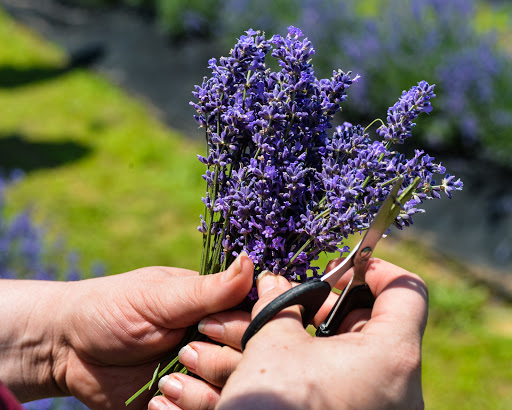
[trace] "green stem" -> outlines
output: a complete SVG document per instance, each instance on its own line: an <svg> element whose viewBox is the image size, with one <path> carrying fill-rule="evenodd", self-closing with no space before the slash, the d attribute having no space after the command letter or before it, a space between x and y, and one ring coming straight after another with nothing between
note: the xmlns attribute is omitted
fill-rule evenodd
<svg viewBox="0 0 512 410"><path fill-rule="evenodd" d="M222 248L222 241L224 238L225 233L229 225L229 219L232 209L231 205L227 215L228 216L224 219L223 228L221 234L217 238L216 244L214 244L215 248L212 260L211 266L214 272L219 270L221 265L220 262L220 256Z"/></svg>
<svg viewBox="0 0 512 410"><path fill-rule="evenodd" d="M212 195L210 196L211 206L208 213L208 220L206 221L207 227L207 233L206 242L203 248L204 256L203 260L205 265L201 266L200 275L206 274L207 267L210 253L211 241L212 234L211 230L214 218L214 211L213 209L217 193L217 185L218 184L214 183ZM218 181L219 168L216 164L215 177L215 181Z"/></svg>
<svg viewBox="0 0 512 410"><path fill-rule="evenodd" d="M174 349L172 353L163 358L158 365L157 369L164 363L170 360L170 361L161 371L155 370L152 379L149 381L125 402L126 407L147 390L148 392L154 384L156 380L173 371L178 371L183 372L184 368L186 372L186 368L182 365L179 370L176 368L180 365L177 354L182 347L194 340L206 340L198 331L196 325L188 328L186 335L179 345Z"/></svg>
<svg viewBox="0 0 512 410"><path fill-rule="evenodd" d="M379 122L383 125L385 125L383 121L379 118L378 118L374 120L364 129L364 133L366 133L366 132L374 123Z"/></svg>
<svg viewBox="0 0 512 410"><path fill-rule="evenodd" d="M308 247L313 240L313 239L311 236L299 249L290 260L288 264L285 266L285 270L289 268L293 262L298 256L298 255Z"/></svg>
<svg viewBox="0 0 512 410"><path fill-rule="evenodd" d="M207 235L203 234L203 240L201 256L200 269L200 273L204 272L206 260L205 246L206 242L206 236ZM206 150L205 155L207 159L209 153L208 134L208 127L206 126L205 128ZM205 204L204 208L204 212L203 214L205 218L207 218L208 210L206 204ZM206 192L208 192L208 182L206 182ZM205 118L206 120L206 124L208 123L208 117L206 114ZM205 220L206 225L208 230L208 225Z"/></svg>

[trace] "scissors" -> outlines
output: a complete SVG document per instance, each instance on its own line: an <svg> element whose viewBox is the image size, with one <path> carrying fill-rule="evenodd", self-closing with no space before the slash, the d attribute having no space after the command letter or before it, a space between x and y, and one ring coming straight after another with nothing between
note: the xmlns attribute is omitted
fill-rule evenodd
<svg viewBox="0 0 512 410"><path fill-rule="evenodd" d="M362 240L357 244L343 262L321 277L303 283L282 294L265 307L251 322L245 332L242 339L242 350L244 349L248 341L269 321L285 308L295 305L303 306L302 317L304 328L310 323L338 281L350 268L354 268L352 277L325 320L317 329L316 336L323 337L334 335L345 318L351 311L361 308L372 308L375 300L365 280L368 262L378 242L393 223L406 202L410 200L419 181L418 177L406 188L398 198L398 192L403 182L403 177L399 177L384 201Z"/></svg>

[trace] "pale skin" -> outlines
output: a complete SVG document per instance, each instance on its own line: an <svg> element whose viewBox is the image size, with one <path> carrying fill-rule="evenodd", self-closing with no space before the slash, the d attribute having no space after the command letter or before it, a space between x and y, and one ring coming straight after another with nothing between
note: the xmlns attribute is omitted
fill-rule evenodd
<svg viewBox="0 0 512 410"><path fill-rule="evenodd" d="M363 309L352 312L342 324L337 335L329 338L314 338L303 329L298 307L290 308L280 314L250 340L243 354L240 351L240 339L250 319L249 315L242 312L222 312L210 316L201 322L200 330L225 346L196 342L190 343L180 354L180 361L206 381L201 381L182 374L174 374L161 380L160 388L166 395L152 399L148 409L241 409L424 409L421 381L421 343L427 320L428 298L426 286L418 276L382 260L371 259L366 279L376 299L373 310ZM284 278L268 274L258 279L259 300L252 311L253 317L268 303L291 286ZM334 301L332 296L314 319L316 326L322 321ZM342 289L348 281L349 271L338 285Z"/></svg>
<svg viewBox="0 0 512 410"><path fill-rule="evenodd" d="M57 282L10 280L0 280L0 310L2 314L0 337L0 378L21 402L55 396L74 395L92 409L125 409L124 402L150 378L160 358L180 342L189 326L195 326L204 316L235 307L244 299L252 286L253 266L249 258L244 256L235 261L226 271L214 275L200 276L195 272L182 269L162 267L145 268L118 275L75 282ZM152 394L146 394L132 404L131 409L146 409Z"/></svg>
<svg viewBox="0 0 512 410"><path fill-rule="evenodd" d="M193 342L181 351L180 360L204 381L180 374L162 380L160 386L166 395L151 400L149 409L168 408L198 409L305 408L421 408L423 404L420 379L421 343L427 315L426 286L417 276L383 261L371 260L367 280L377 300L372 312L365 310L353 312L342 325L339 336L323 339L313 338L302 329L298 308L290 308L265 326L248 344L244 354L240 354L240 339L250 319L249 313L228 310L239 304L251 289L254 266L246 255L242 255L225 272L203 277L192 271L161 267L145 268L119 275L76 282L0 281L0 305L2 313L2 329L0 333L0 378L21 401L64 395L74 395L92 409L124 409L124 401L148 380L161 356L178 344L189 326L199 326L199 330L224 345ZM265 275L257 281L260 298L253 311L253 316L266 304L292 285L281 277ZM132 405L132 409L146 408L151 395L143 395ZM315 319L315 325L321 321L333 302L330 297ZM347 280L345 276L338 286L343 287Z"/></svg>

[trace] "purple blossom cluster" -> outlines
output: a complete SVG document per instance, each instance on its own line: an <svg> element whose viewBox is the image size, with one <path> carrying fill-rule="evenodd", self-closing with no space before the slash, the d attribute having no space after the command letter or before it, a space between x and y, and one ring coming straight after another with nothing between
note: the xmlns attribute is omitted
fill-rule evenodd
<svg viewBox="0 0 512 410"><path fill-rule="evenodd" d="M393 143L403 143L406 139L412 135L412 129L415 125L414 121L420 113L424 112L428 114L433 109L429 100L435 96L434 91L434 85L429 85L427 82L423 81L414 86L408 91L403 91L402 95L395 105L388 109L387 118L388 123L378 128L377 133L387 141Z"/></svg>
<svg viewBox="0 0 512 410"><path fill-rule="evenodd" d="M489 142L488 133L509 135L512 125L512 112L510 108L509 86L511 61L499 47L495 33L476 30L473 23L478 17L478 6L476 0L454 0L450 1L436 0L389 0L388 5L378 15L365 17L353 16L352 24L359 27L351 36L339 36L336 42L324 45L343 51L345 60L360 71L366 80L360 88L361 93L355 101L354 107L362 117L371 109L374 113L386 104L382 90L374 87L375 82L385 82L387 89L402 89L421 70L423 76L434 79L443 91L438 103L440 108L422 134L428 141L439 145L462 144L469 147ZM348 2L347 8L356 9L356 1ZM415 39L413 47L410 41L411 37ZM325 31L320 37L329 36Z"/></svg>
<svg viewBox="0 0 512 410"><path fill-rule="evenodd" d="M32 222L30 212L26 210L16 214L9 219L6 217L5 206L5 192L8 186L21 178L21 173L7 178L0 178L0 278L12 278L25 279L30 278L43 279L53 279L56 273L53 269L41 263L43 252L43 232L41 228Z"/></svg>
<svg viewBox="0 0 512 410"><path fill-rule="evenodd" d="M423 112L430 113L434 87L423 81L403 94L397 103L388 110L387 123L378 128L377 133L382 139L371 138L366 128L346 122L332 131L333 116L340 110L348 89L359 77L339 70L335 71L330 79L316 79L311 60L314 50L310 41L296 27L290 27L287 36L276 35L268 39L258 31L250 30L240 38L228 56L210 60L209 66L213 73L193 93L198 101L191 103L197 111L196 120L206 131L207 155L198 157L207 169L203 176L207 184L207 192L203 199L205 210L199 229L204 239L201 274L212 273L224 268L244 249L255 264L255 275L266 269L294 280L302 281L319 274L318 268L312 265L321 252L344 252L343 240L350 235L367 229L379 207L398 177L404 176L403 191L418 177L421 181L414 195L395 222L398 227L411 225L413 214L423 211L418 206L426 199L438 197L441 190L450 196L452 191L462 189L462 182L447 174L440 185L436 185L433 175L445 173L445 168L418 149L410 160L390 149L393 143L399 143L410 136L416 117ZM279 69L270 68L275 59Z"/></svg>
<svg viewBox="0 0 512 410"><path fill-rule="evenodd" d="M8 218L6 214L5 192L8 186L22 178L21 174L18 172L7 178L0 178L0 279L74 280L82 279L83 275L79 267L79 258L76 252L65 253L61 241L51 242L47 240L47 234L43 227L35 223L29 210L19 212ZM94 275L102 275L102 268L99 264L93 268Z"/></svg>

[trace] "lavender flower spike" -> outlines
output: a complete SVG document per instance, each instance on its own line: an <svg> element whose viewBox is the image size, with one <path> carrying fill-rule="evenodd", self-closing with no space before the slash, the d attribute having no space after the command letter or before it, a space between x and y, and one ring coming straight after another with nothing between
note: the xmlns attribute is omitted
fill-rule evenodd
<svg viewBox="0 0 512 410"><path fill-rule="evenodd" d="M391 143L403 143L405 139L412 135L412 129L416 124L413 122L421 112L430 113L433 109L431 105L430 99L436 97L433 92L435 85L430 85L425 81L420 81L417 86L413 86L409 91L403 91L402 95L395 105L388 109L387 118L388 124L380 126L376 133Z"/></svg>

